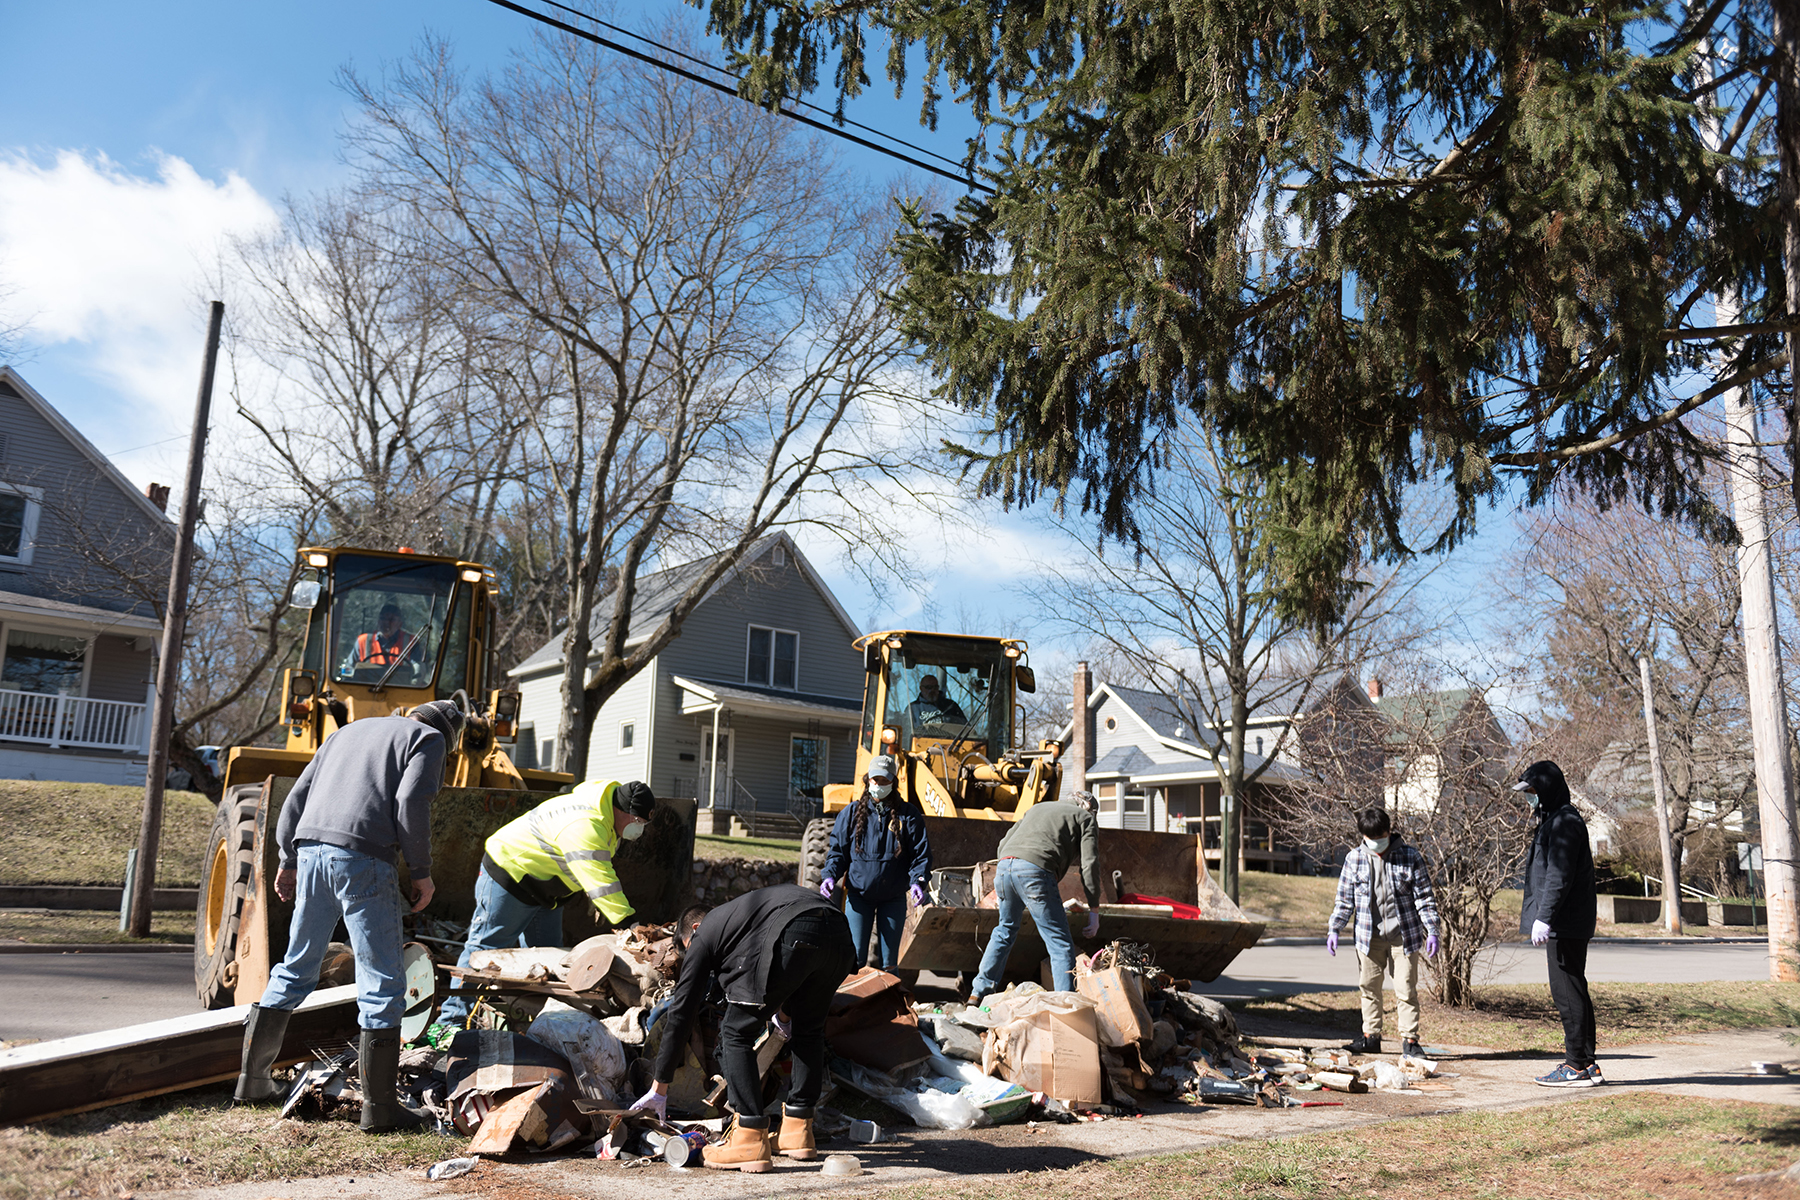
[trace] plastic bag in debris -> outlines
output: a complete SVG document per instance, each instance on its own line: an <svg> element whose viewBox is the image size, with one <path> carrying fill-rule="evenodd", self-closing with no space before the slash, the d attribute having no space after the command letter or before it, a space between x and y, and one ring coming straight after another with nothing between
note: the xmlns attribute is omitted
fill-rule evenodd
<svg viewBox="0 0 1800 1200"><path fill-rule="evenodd" d="M528 1037L562 1054L574 1069L577 1083L583 1095L590 1099L616 1101L621 1099L626 1070L625 1052L620 1041L601 1020L552 998L547 1001L526 1032Z"/></svg>
<svg viewBox="0 0 1800 1200"><path fill-rule="evenodd" d="M636 1006L619 1015L603 1018L602 1022L623 1045L642 1046L646 1039L646 1018L648 1010L640 1006Z"/></svg>
<svg viewBox="0 0 1800 1200"><path fill-rule="evenodd" d="M1369 1078L1370 1085L1379 1090L1399 1091L1409 1089L1412 1083L1398 1066L1384 1061L1378 1061L1372 1064L1373 1070Z"/></svg>
<svg viewBox="0 0 1800 1200"><path fill-rule="evenodd" d="M922 1080L914 1085L904 1084L883 1072L834 1056L831 1069L855 1090L883 1102L908 1116L920 1127L959 1130L974 1127L981 1117L980 1108L959 1093L936 1090Z"/></svg>

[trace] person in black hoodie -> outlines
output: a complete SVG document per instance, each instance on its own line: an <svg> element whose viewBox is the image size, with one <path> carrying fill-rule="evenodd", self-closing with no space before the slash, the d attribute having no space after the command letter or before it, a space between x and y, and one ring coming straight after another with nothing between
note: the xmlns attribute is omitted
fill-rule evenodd
<svg viewBox="0 0 1800 1200"><path fill-rule="evenodd" d="M1587 824L1572 803L1561 768L1548 760L1531 763L1513 789L1527 795L1538 819L1526 860L1520 928L1535 945L1546 946L1549 986L1565 1030L1565 1062L1535 1082L1549 1087L1593 1087L1605 1082L1595 1058L1596 1042L1595 1016L1586 977L1588 947L1596 926L1595 875Z"/></svg>
<svg viewBox="0 0 1800 1200"><path fill-rule="evenodd" d="M667 1091L687 1046L693 1021L716 981L727 1001L717 1051L735 1121L729 1140L702 1153L705 1167L757 1173L769 1170L772 1162L754 1043L772 1019L789 1040L793 1061L789 1092L784 1105L777 1152L800 1161L818 1158L812 1124L824 1077L825 1019L838 987L857 965L846 918L814 890L792 885L770 885L745 894L717 908L691 907L677 921L677 936L684 949L677 985L660 1020L660 1047L653 1063L653 1087L632 1106L666 1117Z"/></svg>

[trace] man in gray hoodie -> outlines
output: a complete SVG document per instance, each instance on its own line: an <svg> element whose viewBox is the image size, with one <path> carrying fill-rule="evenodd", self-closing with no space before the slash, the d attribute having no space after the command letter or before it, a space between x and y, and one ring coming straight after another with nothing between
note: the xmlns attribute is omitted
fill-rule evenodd
<svg viewBox="0 0 1800 1200"><path fill-rule="evenodd" d="M460 744L466 718L450 701L432 701L414 708L406 717L360 719L335 731L321 745L284 802L276 829L281 861L273 887L281 900L295 902L286 955L248 1018L236 1100L247 1103L269 1102L282 1092L269 1073L281 1047L290 1014L317 986L322 960L339 919L344 920L355 955L360 1027L359 1066L364 1097L360 1127L371 1132L419 1126L426 1119L397 1103L399 1025L404 1011L403 932L395 851L404 853L412 880L411 911L421 911L435 893L430 874L430 803L441 787L447 760Z"/></svg>

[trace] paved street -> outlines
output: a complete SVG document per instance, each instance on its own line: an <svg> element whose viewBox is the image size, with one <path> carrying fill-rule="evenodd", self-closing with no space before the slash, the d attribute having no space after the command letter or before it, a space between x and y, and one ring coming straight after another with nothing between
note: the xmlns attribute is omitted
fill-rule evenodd
<svg viewBox="0 0 1800 1200"><path fill-rule="evenodd" d="M1588 976L1591 982L1646 982L1752 981L1768 979L1767 942L1725 943L1596 942L1590 948ZM1227 974L1199 989L1216 996L1252 996L1316 990L1354 990L1358 972L1353 946L1346 941L1335 958L1327 954L1322 941L1307 945L1260 945L1238 956ZM1525 944L1505 944L1488 949L1478 961L1476 983L1544 983L1546 978L1544 951Z"/></svg>
<svg viewBox="0 0 1800 1200"><path fill-rule="evenodd" d="M197 1012L192 955L165 953L112 953L78 954L0 954L0 1041L27 1038L49 1039L77 1035Z"/></svg>
<svg viewBox="0 0 1800 1200"><path fill-rule="evenodd" d="M191 958L185 954L149 953L65 954L0 954L0 1040L72 1036L195 1012ZM1765 943L1595 943L1589 956L1591 981L1748 981L1768 978ZM1230 973L1200 989L1215 996L1244 996L1355 988L1355 953L1346 945L1334 959L1317 943L1308 945L1261 945L1239 956ZM1521 945L1492 948L1483 958L1479 982L1540 983L1545 979L1542 952Z"/></svg>

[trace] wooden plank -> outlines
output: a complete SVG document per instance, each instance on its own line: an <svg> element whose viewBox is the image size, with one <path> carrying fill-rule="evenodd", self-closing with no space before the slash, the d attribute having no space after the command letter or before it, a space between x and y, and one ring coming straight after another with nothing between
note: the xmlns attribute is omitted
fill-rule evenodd
<svg viewBox="0 0 1800 1200"><path fill-rule="evenodd" d="M0 1051L0 1125L43 1120L236 1078L239 1067L248 1004ZM349 1041L357 1036L356 986L352 984L316 991L293 1012L278 1063L298 1062L310 1056L310 1045Z"/></svg>

